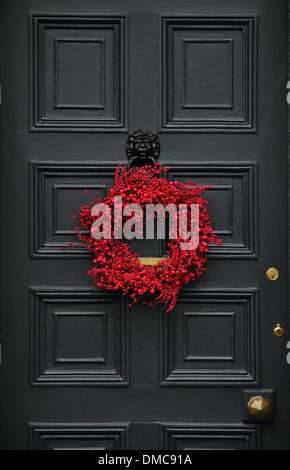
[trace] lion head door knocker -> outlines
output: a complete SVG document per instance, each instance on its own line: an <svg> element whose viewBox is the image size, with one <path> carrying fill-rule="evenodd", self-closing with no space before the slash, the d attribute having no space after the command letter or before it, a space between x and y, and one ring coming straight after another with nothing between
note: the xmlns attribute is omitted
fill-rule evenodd
<svg viewBox="0 0 290 470"><path fill-rule="evenodd" d="M146 165L155 166L158 158L160 154L160 143L157 134L151 131L143 129L139 129L129 134L127 142L126 149L127 156L129 161L127 166L128 170L134 167L141 167Z"/></svg>

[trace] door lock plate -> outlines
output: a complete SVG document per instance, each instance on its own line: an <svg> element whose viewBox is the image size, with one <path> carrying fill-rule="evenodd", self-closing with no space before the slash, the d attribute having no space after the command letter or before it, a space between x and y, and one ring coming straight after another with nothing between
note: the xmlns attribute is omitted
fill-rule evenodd
<svg viewBox="0 0 290 470"><path fill-rule="evenodd" d="M279 277L279 273L278 269L277 269L273 267L272 267L268 269L266 273L267 277L270 281L276 281Z"/></svg>

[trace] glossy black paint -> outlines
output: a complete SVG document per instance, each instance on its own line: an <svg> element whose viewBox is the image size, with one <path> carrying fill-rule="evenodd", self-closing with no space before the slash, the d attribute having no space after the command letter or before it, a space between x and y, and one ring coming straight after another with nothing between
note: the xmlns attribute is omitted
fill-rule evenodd
<svg viewBox="0 0 290 470"><path fill-rule="evenodd" d="M289 449L289 366L286 361L288 335L287 198L287 0L262 0L142 1L10 0L0 4L0 79L2 90L1 121L1 325L2 358L1 373L1 445L3 449L178 449L186 448ZM171 167L168 178L212 185L206 193L213 225L223 242L221 247L209 249L208 270L196 285L188 286L180 295L175 311L169 314L140 304L129 310L125 297L95 289L86 273L93 263L84 251L59 248L75 241L73 209L82 203L85 188L89 200L94 193L105 197L112 184L117 164L127 164L126 139L136 129L149 129L158 134L161 147L160 164ZM261 424L245 421L244 393L273 390L275 413L272 422ZM280 278L271 283L264 273L272 266L279 268ZM285 328L285 335L278 339L272 332L278 322ZM152 256L162 256L165 246L150 246Z"/></svg>

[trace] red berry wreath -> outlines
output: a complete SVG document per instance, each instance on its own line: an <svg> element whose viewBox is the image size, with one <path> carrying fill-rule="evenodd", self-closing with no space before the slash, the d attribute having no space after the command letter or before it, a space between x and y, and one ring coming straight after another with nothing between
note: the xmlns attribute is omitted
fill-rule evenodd
<svg viewBox="0 0 290 470"><path fill-rule="evenodd" d="M213 232L207 210L207 202L201 195L209 186L203 188L192 182L180 183L176 181L172 182L162 177L161 173L169 169L162 169L157 162L156 167L147 166L128 170L123 166L119 166L116 171L114 185L105 199L94 198L90 206L86 205L81 207L80 211L76 210L74 216L85 230L91 231L89 235L82 234L77 226L76 231L79 239L93 255L94 268L87 274L92 275L95 285L101 288L109 290L120 290L131 296L134 302L146 294L154 295L154 300L147 302L150 306L161 303L165 305L169 312L175 305L179 290L186 284L199 278L206 269L205 264L208 251L208 244L215 242L218 246L221 242ZM166 257L153 266L143 266L137 254L133 252L125 241L124 236L117 238L113 228L115 196L122 196L122 208L129 204L138 204L143 210L147 204L162 204L165 208L169 203L179 207L195 205L199 205L199 238L195 249L181 249L181 245L184 241L179 234L176 238L172 237L168 245L169 251ZM106 204L110 209L112 223L105 238L96 239L92 229L94 222L98 221L103 214L95 215L92 209L95 204ZM123 216L123 224L130 219Z"/></svg>

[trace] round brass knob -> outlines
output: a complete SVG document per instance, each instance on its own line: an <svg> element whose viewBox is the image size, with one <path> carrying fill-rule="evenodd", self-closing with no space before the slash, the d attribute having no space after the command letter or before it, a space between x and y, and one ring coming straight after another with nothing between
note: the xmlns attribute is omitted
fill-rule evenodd
<svg viewBox="0 0 290 470"><path fill-rule="evenodd" d="M279 337L283 336L284 332L284 331L283 327L279 324L276 324L278 325L274 328L274 332L275 336Z"/></svg>
<svg viewBox="0 0 290 470"><path fill-rule="evenodd" d="M271 413L271 409L270 404L268 400L261 396L255 396L250 399L247 406L249 414L255 419L258 420L264 420L268 418Z"/></svg>

